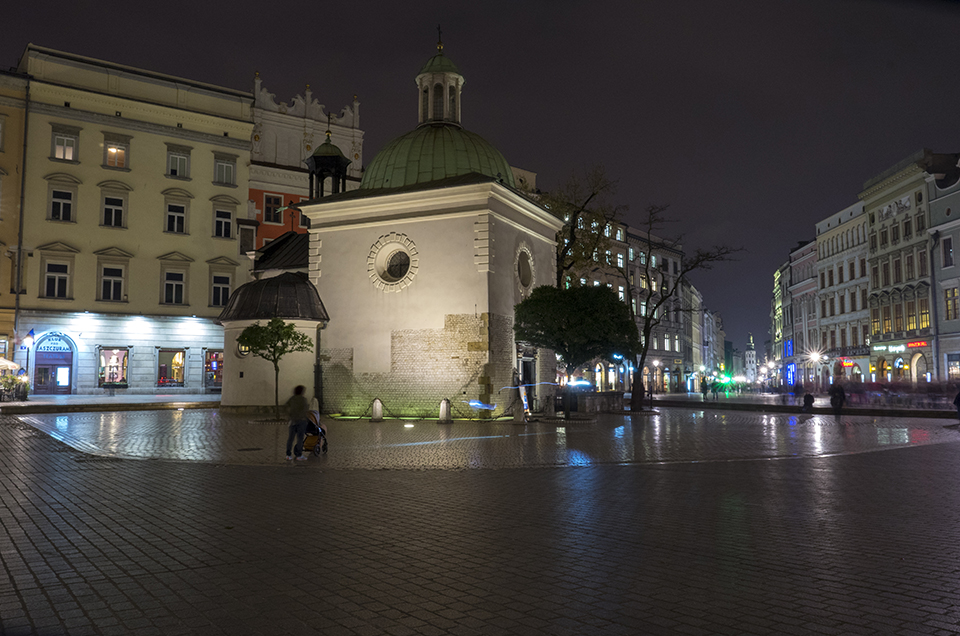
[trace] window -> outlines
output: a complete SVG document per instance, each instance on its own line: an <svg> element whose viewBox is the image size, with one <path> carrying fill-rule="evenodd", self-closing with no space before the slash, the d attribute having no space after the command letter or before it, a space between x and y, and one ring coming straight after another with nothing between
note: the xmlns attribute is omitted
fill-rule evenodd
<svg viewBox="0 0 960 636"><path fill-rule="evenodd" d="M828 286L832 287L834 284L834 273L832 268L827 272L827 276Z"/></svg>
<svg viewBox="0 0 960 636"><path fill-rule="evenodd" d="M829 297L829 308L830 312L829 315L834 317L835 313L835 298L831 297L830 299Z"/></svg>
<svg viewBox="0 0 960 636"><path fill-rule="evenodd" d="M919 318L918 325L920 329L929 328L930 324L929 303L929 298L922 298L918 300L919 308Z"/></svg>
<svg viewBox="0 0 960 636"><path fill-rule="evenodd" d="M222 275L214 275L212 278L212 298L211 305L217 307L221 307L226 305L230 295L230 276Z"/></svg>
<svg viewBox="0 0 960 636"><path fill-rule="evenodd" d="M906 312L907 322L906 326L908 330L913 330L917 328L917 322L916 305L915 301L910 300L906 304Z"/></svg>
<svg viewBox="0 0 960 636"><path fill-rule="evenodd" d="M894 317L894 330L899 332L903 330L903 309L902 305L898 303L893 307Z"/></svg>
<svg viewBox="0 0 960 636"><path fill-rule="evenodd" d="M845 294L842 294L839 298L839 313L844 315L845 311Z"/></svg>
<svg viewBox="0 0 960 636"><path fill-rule="evenodd" d="M630 247L629 249L628 247L628 260L632 263L635 259L635 255L634 248Z"/></svg>
<svg viewBox="0 0 960 636"><path fill-rule="evenodd" d="M915 221L916 231L919 233L925 229L925 219L923 213L919 212L915 217Z"/></svg>
<svg viewBox="0 0 960 636"><path fill-rule="evenodd" d="M856 278L855 271L855 263L854 261L850 261L848 267L849 280L853 280Z"/></svg>
<svg viewBox="0 0 960 636"><path fill-rule="evenodd" d="M878 334L880 333L880 312L879 308L872 308L871 311L871 319L872 329L873 333Z"/></svg>
<svg viewBox="0 0 960 636"><path fill-rule="evenodd" d="M179 204L168 204L166 215L166 231L174 233L185 233L185 228L186 206Z"/></svg>
<svg viewBox="0 0 960 636"><path fill-rule="evenodd" d="M218 388L222 386L223 351L217 350L210 350L206 352L205 361L205 386L208 388Z"/></svg>
<svg viewBox="0 0 960 636"><path fill-rule="evenodd" d="M127 150L125 145L114 143L108 143L106 145L105 166L113 168L126 168L126 160Z"/></svg>
<svg viewBox="0 0 960 636"><path fill-rule="evenodd" d="M611 226L610 224L606 224L604 228L604 236L609 238L611 235Z"/></svg>
<svg viewBox="0 0 960 636"><path fill-rule="evenodd" d="M847 347L847 332L845 327L840 329L839 334L840 332L840 347L843 348Z"/></svg>
<svg viewBox="0 0 960 636"><path fill-rule="evenodd" d="M890 286L890 266L889 262L885 262L881 264L881 282L882 286Z"/></svg>
<svg viewBox="0 0 960 636"><path fill-rule="evenodd" d="M617 253L617 266L622 269L625 265L625 257L623 253Z"/></svg>
<svg viewBox="0 0 960 636"><path fill-rule="evenodd" d="M238 226L239 246L239 253L244 254L255 249L255 232L254 228L247 226Z"/></svg>
<svg viewBox="0 0 960 636"><path fill-rule="evenodd" d="M875 232L871 233L869 238L870 242L870 249L874 252L877 248L877 236Z"/></svg>
<svg viewBox="0 0 960 636"><path fill-rule="evenodd" d="M914 259L913 254L906 254L904 259L905 263L905 280L910 280L914 278Z"/></svg>
<svg viewBox="0 0 960 636"><path fill-rule="evenodd" d="M624 301L625 301L625 291L624 286L619 286L618 291L619 300Z"/></svg>
<svg viewBox="0 0 960 636"><path fill-rule="evenodd" d="M862 327L862 334L864 346L865 345L869 344L870 328L868 325L864 324Z"/></svg>
<svg viewBox="0 0 960 636"><path fill-rule="evenodd" d="M185 351L181 349L160 349L158 353L158 386L184 386L184 371Z"/></svg>
<svg viewBox="0 0 960 636"><path fill-rule="evenodd" d="M232 238L232 224L233 214L231 211L221 210L215 210L215 219L214 236L222 238Z"/></svg>
<svg viewBox="0 0 960 636"><path fill-rule="evenodd" d="M888 242L888 230L884 227L880 232L880 247L882 248L887 246Z"/></svg>
<svg viewBox="0 0 960 636"><path fill-rule="evenodd" d="M947 363L948 381L954 382L960 379L960 354L947 354Z"/></svg>
<svg viewBox="0 0 960 636"><path fill-rule="evenodd" d="M924 277L927 276L927 265L926 250L919 250L917 253L917 259L919 274L920 277Z"/></svg>
<svg viewBox="0 0 960 636"><path fill-rule="evenodd" d="M45 280L44 297L49 298L68 298L69 274L69 264L61 262L47 262L45 270Z"/></svg>
<svg viewBox="0 0 960 636"><path fill-rule="evenodd" d="M164 271L164 287L163 304L184 304L185 273L176 271Z"/></svg>
<svg viewBox="0 0 960 636"><path fill-rule="evenodd" d="M264 195L264 221L268 223L282 223L280 208L283 206L283 200L281 196L273 195Z"/></svg>
<svg viewBox="0 0 960 636"><path fill-rule="evenodd" d="M826 299L822 299L821 302L821 312L820 316L823 318L827 317L827 310Z"/></svg>
<svg viewBox="0 0 960 636"><path fill-rule="evenodd" d="M612 264L612 258L611 251L606 249L605 254L605 263L609 265Z"/></svg>
<svg viewBox="0 0 960 636"><path fill-rule="evenodd" d="M102 266L101 271L100 300L105 301L114 301L116 302L124 300L123 288L124 284L124 268L116 266Z"/></svg>
<svg viewBox="0 0 960 636"><path fill-rule="evenodd" d="M861 258L860 261L860 265L859 269L860 277L863 277L867 275L866 259Z"/></svg>
<svg viewBox="0 0 960 636"><path fill-rule="evenodd" d="M220 185L236 186L236 157L232 155L224 155L219 153L215 153L215 162L214 183Z"/></svg>
<svg viewBox="0 0 960 636"><path fill-rule="evenodd" d="M836 331L834 330L830 330L829 335L830 345L830 349L836 349L837 345L836 336Z"/></svg>
<svg viewBox="0 0 960 636"><path fill-rule="evenodd" d="M901 279L901 262L899 258L893 259L893 280L894 284L898 284L902 282Z"/></svg>
<svg viewBox="0 0 960 636"><path fill-rule="evenodd" d="M651 267L656 268L657 266L657 259L656 255L651 254L650 259Z"/></svg>
<svg viewBox="0 0 960 636"><path fill-rule="evenodd" d="M958 317L958 288L954 287L945 290L945 296L946 318L948 320L956 320Z"/></svg>
<svg viewBox="0 0 960 636"><path fill-rule="evenodd" d="M310 219L302 212L298 210L297 213L299 217L299 227L304 228L310 229Z"/></svg>
<svg viewBox="0 0 960 636"><path fill-rule="evenodd" d="M101 347L99 357L98 387L122 388L126 388L127 384L127 364L129 357L129 348L115 348Z"/></svg>
<svg viewBox="0 0 960 636"><path fill-rule="evenodd" d="M912 234L912 223L910 219L906 218L903 222L903 237L905 240L910 238Z"/></svg>
<svg viewBox="0 0 960 636"><path fill-rule="evenodd" d="M50 220L69 222L73 221L73 199L74 195L72 191L59 189L52 189L51 194Z"/></svg>
<svg viewBox="0 0 960 636"><path fill-rule="evenodd" d="M891 235L891 241L894 245L899 242L899 232L900 230L899 225L895 224L890 227Z"/></svg>
<svg viewBox="0 0 960 636"><path fill-rule="evenodd" d="M621 228L617 228L616 233L616 240L618 241L622 241L624 240L623 229Z"/></svg>
<svg viewBox="0 0 960 636"><path fill-rule="evenodd" d="M185 180L189 180L190 156L192 148L185 146L167 143L167 169L166 176L178 179Z"/></svg>
<svg viewBox="0 0 960 636"><path fill-rule="evenodd" d="M51 158L57 160L71 162L78 162L78 147L80 128L58 124L52 124Z"/></svg>
<svg viewBox="0 0 960 636"><path fill-rule="evenodd" d="M843 266L842 264L838 264L837 269L837 280L838 284L842 284L844 281L844 273Z"/></svg>
<svg viewBox="0 0 960 636"><path fill-rule="evenodd" d="M132 138L129 136L111 132L104 132L104 149L103 166L108 168L124 170L129 169L129 143Z"/></svg>
<svg viewBox="0 0 960 636"><path fill-rule="evenodd" d="M120 197L104 196L102 225L109 227L124 227L124 220L125 216L124 211L124 199Z"/></svg>
<svg viewBox="0 0 960 636"><path fill-rule="evenodd" d="M890 306L885 306L881 308L883 333L888 333L892 331L891 309Z"/></svg>
<svg viewBox="0 0 960 636"><path fill-rule="evenodd" d="M646 253L641 251L638 256L639 256L639 261L641 265L645 265L647 261L647 257Z"/></svg>
<svg viewBox="0 0 960 636"><path fill-rule="evenodd" d="M942 267L946 268L954 266L954 256L952 244L952 237L943 237L941 242L942 250Z"/></svg>
<svg viewBox="0 0 960 636"><path fill-rule="evenodd" d="M862 309L866 309L868 304L867 299L868 298L867 293L867 289L862 287L861 292L860 305Z"/></svg>

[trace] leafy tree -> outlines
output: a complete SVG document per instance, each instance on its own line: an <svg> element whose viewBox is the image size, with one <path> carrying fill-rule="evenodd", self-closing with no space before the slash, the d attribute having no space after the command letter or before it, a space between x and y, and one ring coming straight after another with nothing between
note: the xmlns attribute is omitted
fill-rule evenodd
<svg viewBox="0 0 960 636"><path fill-rule="evenodd" d="M542 286L534 289L528 298L516 305L514 329L517 340L553 350L562 359L567 375L595 358L612 359L612 355L632 356L638 349L637 330L627 307L612 290L605 286L561 288ZM569 411L566 397L563 411Z"/></svg>
<svg viewBox="0 0 960 636"><path fill-rule="evenodd" d="M250 349L251 354L269 361L273 364L275 375L275 406L279 417L279 362L286 354L294 352L306 352L314 350L310 337L298 331L293 323L286 323L280 318L273 318L265 325L261 325L259 321L245 328L238 337L238 343Z"/></svg>

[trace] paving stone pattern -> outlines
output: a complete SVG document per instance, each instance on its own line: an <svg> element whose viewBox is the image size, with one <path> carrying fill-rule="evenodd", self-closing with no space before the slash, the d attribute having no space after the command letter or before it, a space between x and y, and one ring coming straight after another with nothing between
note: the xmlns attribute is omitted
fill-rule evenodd
<svg viewBox="0 0 960 636"><path fill-rule="evenodd" d="M953 485L960 470L960 433L928 420L814 417L804 421L784 416L664 409L659 415L605 416L586 421L522 425L490 423L331 422L329 457L294 463L257 453L275 453L283 425L222 417L213 411L0 416L0 634L212 634L943 634L960 633L960 500Z"/></svg>

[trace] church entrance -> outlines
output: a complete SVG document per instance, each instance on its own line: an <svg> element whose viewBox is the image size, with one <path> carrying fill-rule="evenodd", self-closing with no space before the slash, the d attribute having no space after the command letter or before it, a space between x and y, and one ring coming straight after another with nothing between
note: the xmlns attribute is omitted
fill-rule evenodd
<svg viewBox="0 0 960 636"><path fill-rule="evenodd" d="M61 394L72 394L72 387L73 350L69 341L65 338L58 335L51 335L40 341L36 347L36 355L34 369L33 393L40 395Z"/></svg>

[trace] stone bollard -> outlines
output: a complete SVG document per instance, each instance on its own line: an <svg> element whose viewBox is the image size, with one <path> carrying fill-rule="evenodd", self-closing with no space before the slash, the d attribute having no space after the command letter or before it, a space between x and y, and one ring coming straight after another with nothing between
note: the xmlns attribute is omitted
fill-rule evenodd
<svg viewBox="0 0 960 636"><path fill-rule="evenodd" d="M443 399L440 404L439 419L439 423L452 423L451 410L450 403L449 399Z"/></svg>
<svg viewBox="0 0 960 636"><path fill-rule="evenodd" d="M379 422L383 421L383 408L382 401L377 397L373 402L372 407L372 411L371 422Z"/></svg>

